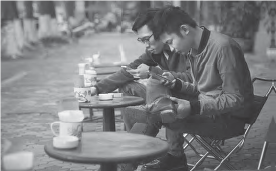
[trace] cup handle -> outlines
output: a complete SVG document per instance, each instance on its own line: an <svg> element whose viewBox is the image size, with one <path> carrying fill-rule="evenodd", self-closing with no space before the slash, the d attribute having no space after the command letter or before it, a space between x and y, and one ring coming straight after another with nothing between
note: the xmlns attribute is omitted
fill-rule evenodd
<svg viewBox="0 0 276 171"><path fill-rule="evenodd" d="M60 122L58 121L51 123L51 125L50 125L52 133L56 136L60 136L54 131L53 126L55 124L60 124Z"/></svg>

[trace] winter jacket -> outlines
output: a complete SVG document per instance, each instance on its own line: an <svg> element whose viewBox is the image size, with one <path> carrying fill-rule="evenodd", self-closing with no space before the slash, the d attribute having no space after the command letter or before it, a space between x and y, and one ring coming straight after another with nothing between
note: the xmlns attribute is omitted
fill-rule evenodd
<svg viewBox="0 0 276 171"><path fill-rule="evenodd" d="M229 114L236 117L243 118L248 118L250 113L248 111L253 98L253 88L249 69L244 57L243 51L242 50L238 43L228 36L215 32L211 32L205 28L204 28L201 41L198 51L199 53L195 56L189 55L193 80L191 83L178 79L176 82L175 90L185 93L199 93L198 97L198 101L192 102L191 103L192 114L208 114L212 115L221 114Z"/></svg>

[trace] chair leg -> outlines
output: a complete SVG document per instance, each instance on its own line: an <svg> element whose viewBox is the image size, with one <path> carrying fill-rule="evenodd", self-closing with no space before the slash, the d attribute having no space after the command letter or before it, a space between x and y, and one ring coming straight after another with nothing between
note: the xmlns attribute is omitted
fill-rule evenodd
<svg viewBox="0 0 276 171"><path fill-rule="evenodd" d="M188 166L191 167L190 171L192 171L202 164L206 158L216 159L214 158L216 157L209 155L209 152L207 152L204 154L199 153L196 149L191 143L195 140L195 137L192 135L188 134L184 134L183 137L184 137L184 141L186 142L185 146L183 148L184 150L189 147L194 151L197 156L202 157L194 164L188 163ZM193 137L189 140L186 137L189 135Z"/></svg>
<svg viewBox="0 0 276 171"><path fill-rule="evenodd" d="M206 150L214 156L218 161L222 161L224 158L218 151L210 146L205 140L203 140L205 139L198 136L196 136L196 139L205 149ZM237 169L236 168L228 162L226 161L225 160L223 164L229 169L233 170Z"/></svg>
<svg viewBox="0 0 276 171"><path fill-rule="evenodd" d="M265 141L263 146L260 158L258 165L257 171L258 170L260 170L260 168L263 162L265 153L266 153L268 143L266 142L268 141Z"/></svg>
<svg viewBox="0 0 276 171"><path fill-rule="evenodd" d="M192 171L195 169L197 169L195 168L202 164L206 157L208 156L209 152L207 152L199 159L201 160L198 160L194 166L192 166L194 167L189 170Z"/></svg>
<svg viewBox="0 0 276 171"><path fill-rule="evenodd" d="M186 136L184 136L184 140L187 144L183 147L184 151L187 147L189 147L197 154L195 155L200 155L195 148L191 143L193 142L195 138L193 137L189 140L186 139Z"/></svg>
<svg viewBox="0 0 276 171"><path fill-rule="evenodd" d="M221 165L225 163L227 159L228 161L230 156L234 151L236 151L239 146L240 148L240 144L243 144L244 142L244 140L241 140L230 152L226 155L225 156L220 162L220 163L214 170L216 171L219 167L220 169ZM231 164L227 162L231 167L232 165ZM225 152L223 150L220 151ZM233 166L232 170L234 168Z"/></svg>

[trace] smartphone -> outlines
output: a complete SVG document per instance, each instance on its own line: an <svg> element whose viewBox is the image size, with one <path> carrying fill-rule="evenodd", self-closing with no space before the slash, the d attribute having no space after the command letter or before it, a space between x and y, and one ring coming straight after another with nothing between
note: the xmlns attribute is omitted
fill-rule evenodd
<svg viewBox="0 0 276 171"><path fill-rule="evenodd" d="M154 73L150 73L153 77L154 78L155 78L161 81L164 80L170 82L168 83L172 83L172 81L168 79L167 78L162 76L162 75Z"/></svg>
<svg viewBox="0 0 276 171"><path fill-rule="evenodd" d="M133 69L128 66L121 66L121 68L123 68L127 70L131 70Z"/></svg>

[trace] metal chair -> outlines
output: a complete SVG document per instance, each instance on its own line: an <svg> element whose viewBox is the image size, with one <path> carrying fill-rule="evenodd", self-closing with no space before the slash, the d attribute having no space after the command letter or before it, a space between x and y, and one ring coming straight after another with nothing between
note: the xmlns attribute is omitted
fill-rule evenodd
<svg viewBox="0 0 276 171"><path fill-rule="evenodd" d="M273 83L272 85L268 91L265 96L261 96L255 95L254 96L253 104L250 112L252 112L251 117L246 122L244 133L243 135L237 136L242 138L238 140L238 141L235 147L231 150L227 152L224 151L221 146L225 144L223 142L227 140L217 140L207 137L202 137L198 135L193 135L187 134L183 134L186 145L184 146L184 150L189 147L196 153L196 155L200 157L200 159L194 164L187 164L191 167L190 171L194 170L203 163L203 161L207 158L218 160L220 163L216 166L215 171L218 170L223 164L227 169L232 170L237 170L230 162L229 158L233 153L237 153L241 150L243 146L247 136L252 126L255 122L261 112L262 109L267 100L269 95L272 91L273 89L276 93L276 91L275 87ZM206 151L206 154L202 154L196 150L196 149L192 144L195 139ZM258 78L254 78L252 81L253 84L256 80L267 81L271 81L274 83L274 80L268 79ZM187 137L190 135L192 138L188 140Z"/></svg>
<svg viewBox="0 0 276 171"><path fill-rule="evenodd" d="M263 162L264 158L267 148L268 144L271 143L275 143L275 138L266 137L265 141L264 142L261 154L258 165L258 168L257 168L259 171ZM271 82L271 86L267 94L267 97L272 91L273 89L276 94L276 90L275 83L276 79L267 79L259 78L255 78L255 80L265 81L267 82ZM274 118L271 119L274 121ZM271 122L270 127L272 124Z"/></svg>

